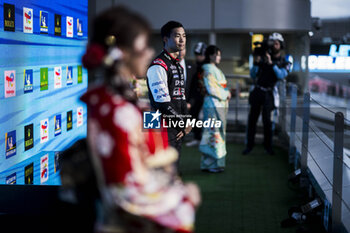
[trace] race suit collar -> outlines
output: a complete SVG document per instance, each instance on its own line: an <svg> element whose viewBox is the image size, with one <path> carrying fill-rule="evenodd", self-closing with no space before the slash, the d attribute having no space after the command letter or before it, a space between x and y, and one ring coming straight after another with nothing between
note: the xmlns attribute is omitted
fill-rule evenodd
<svg viewBox="0 0 350 233"><path fill-rule="evenodd" d="M174 58L166 49L163 49L165 57L170 60L174 60L178 62L179 62L179 59L178 58Z"/></svg>

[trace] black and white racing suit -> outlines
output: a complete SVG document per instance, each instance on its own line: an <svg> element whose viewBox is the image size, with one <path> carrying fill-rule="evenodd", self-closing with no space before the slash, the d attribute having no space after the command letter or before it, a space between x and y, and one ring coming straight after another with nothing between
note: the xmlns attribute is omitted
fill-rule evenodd
<svg viewBox="0 0 350 233"><path fill-rule="evenodd" d="M184 116L187 114L186 100L185 95L185 83L183 71L178 59L174 58L164 49L152 62L147 72L147 83L149 91L149 98L153 110L158 110L163 114L161 115L173 116L172 121L177 120L186 120ZM176 136L179 132L184 131L184 128L176 127L167 128L168 134L168 140L170 145L177 149L180 155L182 139L176 141Z"/></svg>

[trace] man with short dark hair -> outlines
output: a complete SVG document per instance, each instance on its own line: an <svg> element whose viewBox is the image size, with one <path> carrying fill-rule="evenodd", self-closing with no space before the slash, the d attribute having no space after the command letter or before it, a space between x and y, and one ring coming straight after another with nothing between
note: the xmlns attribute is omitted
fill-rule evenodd
<svg viewBox="0 0 350 233"><path fill-rule="evenodd" d="M168 21L161 29L161 35L163 42L164 49L153 61L147 72L147 86L148 84L150 102L153 110L158 110L162 113L163 119L170 116L172 121L176 120L185 122L185 116L187 113L185 93L185 87L184 72L179 62L179 53L185 49L186 43L186 35L184 27L181 23L174 21ZM180 155L182 141L183 137L191 131L190 127L186 128L177 127L167 127L168 135L168 140L170 145L177 149Z"/></svg>

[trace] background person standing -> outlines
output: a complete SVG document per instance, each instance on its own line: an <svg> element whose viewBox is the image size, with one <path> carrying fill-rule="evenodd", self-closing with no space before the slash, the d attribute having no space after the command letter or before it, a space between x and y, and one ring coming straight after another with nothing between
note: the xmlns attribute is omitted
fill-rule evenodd
<svg viewBox="0 0 350 233"><path fill-rule="evenodd" d="M206 91L206 95L204 99L203 109L204 121L210 119L214 119L217 121L221 121L221 127L217 128L213 127L209 128L203 128L203 133L199 148L202 154L200 167L202 171L206 171L216 173L224 171L225 163L225 158L227 153L226 148L226 120L228 109L228 102L231 97L231 95L227 87L227 82L224 74L217 66L221 60L221 52L219 48L211 44L206 50L205 55L205 59L203 67L204 75L204 83Z"/></svg>
<svg viewBox="0 0 350 233"><path fill-rule="evenodd" d="M203 74L202 66L205 58L205 53L206 45L202 42L198 42L195 46L194 51L196 62L192 70L196 70L194 74L187 78L186 83L186 97L187 105L190 115L195 119L199 119L199 114L202 108L204 99ZM193 140L187 143L186 142L186 146L195 146L199 144L202 136L202 128L193 127L192 131L194 136Z"/></svg>
<svg viewBox="0 0 350 233"><path fill-rule="evenodd" d="M277 81L285 78L288 74L290 67L290 62L287 62L281 54L281 51L284 47L284 39L281 34L275 32L269 36L268 40L263 43L262 48L266 48L258 50L261 52L254 52L254 64L250 71L251 78L253 78L255 82L255 87L251 92L249 98L250 110L248 118L248 124L246 140L246 147L242 153L244 155L250 153L253 148L255 143L256 126L261 110L262 112L262 117L264 128L264 147L266 152L272 156L274 153L272 147L272 132L271 111L275 108L273 92L274 87Z"/></svg>
<svg viewBox="0 0 350 233"><path fill-rule="evenodd" d="M186 49L185 49L179 53L179 56L180 64L184 71L185 88L186 98L186 102L188 98L188 92L189 94L190 90L188 90L188 82L191 82L192 78L194 75L196 67L194 63L190 60L188 60L184 57L186 57Z"/></svg>

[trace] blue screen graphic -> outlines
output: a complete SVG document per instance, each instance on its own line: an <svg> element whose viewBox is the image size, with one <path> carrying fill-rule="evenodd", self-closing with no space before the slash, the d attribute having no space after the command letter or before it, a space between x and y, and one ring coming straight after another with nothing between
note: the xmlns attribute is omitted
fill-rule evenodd
<svg viewBox="0 0 350 233"><path fill-rule="evenodd" d="M77 140L86 137L86 128L87 113L86 106L78 99L86 91L88 83L87 71L81 66L81 57L84 53L87 41L87 26L88 0L76 0L72 1L64 0L9 0L0 2L0 137L0 184L60 185L59 166L59 153L71 145Z"/></svg>

